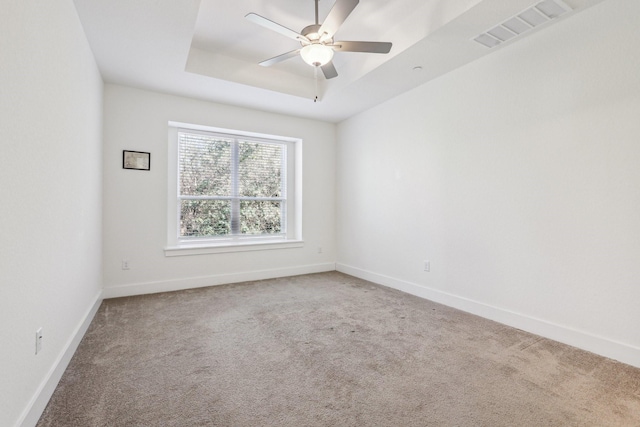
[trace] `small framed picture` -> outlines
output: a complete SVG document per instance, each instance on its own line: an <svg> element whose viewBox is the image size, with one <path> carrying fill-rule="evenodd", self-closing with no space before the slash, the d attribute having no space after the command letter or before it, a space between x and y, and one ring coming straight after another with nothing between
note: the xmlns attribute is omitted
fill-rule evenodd
<svg viewBox="0 0 640 427"><path fill-rule="evenodd" d="M146 152L142 152L132 151L123 150L123 169L145 170L148 171L150 170L150 153Z"/></svg>

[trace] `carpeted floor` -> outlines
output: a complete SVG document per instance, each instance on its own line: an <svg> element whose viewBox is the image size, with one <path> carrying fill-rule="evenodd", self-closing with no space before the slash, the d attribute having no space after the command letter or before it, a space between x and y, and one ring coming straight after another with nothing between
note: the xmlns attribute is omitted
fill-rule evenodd
<svg viewBox="0 0 640 427"><path fill-rule="evenodd" d="M468 314L335 272L104 301L37 426L296 426L640 426L640 370Z"/></svg>

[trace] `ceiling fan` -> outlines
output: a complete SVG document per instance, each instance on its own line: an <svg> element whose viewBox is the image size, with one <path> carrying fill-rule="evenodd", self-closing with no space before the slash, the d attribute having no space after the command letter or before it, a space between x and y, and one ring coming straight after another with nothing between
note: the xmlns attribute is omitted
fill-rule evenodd
<svg viewBox="0 0 640 427"><path fill-rule="evenodd" d="M267 67L297 56L299 54L306 63L312 66L321 68L326 79L336 78L338 74L332 62L334 52L358 52L388 54L393 44L389 42L343 41L334 41L333 37L343 23L359 3L359 0L337 0L323 23L319 24L318 15L318 0L315 0L315 23L306 27L299 33L254 13L249 13L245 17L253 22L297 41L301 44L300 48L260 62L259 65Z"/></svg>

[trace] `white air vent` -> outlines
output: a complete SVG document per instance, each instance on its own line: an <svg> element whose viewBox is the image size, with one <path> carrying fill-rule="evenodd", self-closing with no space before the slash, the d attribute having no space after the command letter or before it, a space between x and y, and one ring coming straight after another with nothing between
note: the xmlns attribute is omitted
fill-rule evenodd
<svg viewBox="0 0 640 427"><path fill-rule="evenodd" d="M493 28L477 36L473 40L488 48L492 48L512 39L538 26L542 25L559 17L572 10L571 7L561 0L544 0L510 18Z"/></svg>

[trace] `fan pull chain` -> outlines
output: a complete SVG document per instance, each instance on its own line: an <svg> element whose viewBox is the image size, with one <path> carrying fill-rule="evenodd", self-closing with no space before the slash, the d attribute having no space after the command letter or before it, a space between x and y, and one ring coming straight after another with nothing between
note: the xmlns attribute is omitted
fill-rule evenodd
<svg viewBox="0 0 640 427"><path fill-rule="evenodd" d="M315 66L314 69L315 90L315 94L314 103L318 101L318 70L319 66Z"/></svg>

